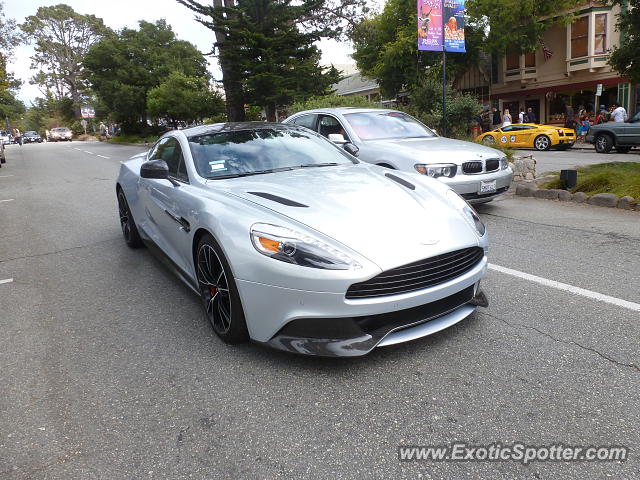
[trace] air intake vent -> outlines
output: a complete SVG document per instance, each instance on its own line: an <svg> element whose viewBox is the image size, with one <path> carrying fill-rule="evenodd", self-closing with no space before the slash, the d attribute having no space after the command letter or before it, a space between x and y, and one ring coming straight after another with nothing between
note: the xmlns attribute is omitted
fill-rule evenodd
<svg viewBox="0 0 640 480"><path fill-rule="evenodd" d="M472 247L447 253L392 269L378 275L369 280L351 285L346 294L346 298L350 299L380 297L410 292L428 288L451 280L473 269L484 257L484 249L477 247Z"/></svg>
<svg viewBox="0 0 640 480"><path fill-rule="evenodd" d="M415 185L401 178L389 173L386 173L385 176L409 189L414 190L415 190Z"/></svg>
<svg viewBox="0 0 640 480"><path fill-rule="evenodd" d="M308 208L308 206L292 200L275 195L264 192L247 192L247 193L261 197L287 206L295 207Z"/></svg>

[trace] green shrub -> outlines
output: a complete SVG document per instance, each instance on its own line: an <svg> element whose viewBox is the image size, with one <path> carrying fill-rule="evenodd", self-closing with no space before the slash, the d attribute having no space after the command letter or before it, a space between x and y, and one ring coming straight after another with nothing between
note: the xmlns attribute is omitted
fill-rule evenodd
<svg viewBox="0 0 640 480"><path fill-rule="evenodd" d="M322 108L352 107L375 108L379 108L381 104L377 103L371 102L364 97L359 95L349 96L341 96L334 94L329 95L312 97L304 101L294 103L294 104L287 109L289 116L301 111Z"/></svg>

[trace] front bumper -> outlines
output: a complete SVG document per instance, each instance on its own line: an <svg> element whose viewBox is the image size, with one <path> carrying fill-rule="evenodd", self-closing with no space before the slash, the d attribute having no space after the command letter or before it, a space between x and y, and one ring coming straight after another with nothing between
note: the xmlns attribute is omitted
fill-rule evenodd
<svg viewBox="0 0 640 480"><path fill-rule="evenodd" d="M296 290L241 280L236 281L241 298L250 335L253 340L281 350L311 355L328 356L359 356L367 353L377 346L391 345L432 334L462 320L472 313L480 302L478 295L479 282L486 272L487 259L485 256L472 270L450 281L420 291L383 297L360 299L346 299L345 294Z"/></svg>
<svg viewBox="0 0 640 480"><path fill-rule="evenodd" d="M506 169L493 172L477 174L458 174L452 178L441 177L437 179L445 183L470 203L482 203L487 202L498 196L507 192L511 185L513 177L513 172L510 167ZM480 186L483 181L493 181L494 179L496 183L496 191L489 193L482 193Z"/></svg>

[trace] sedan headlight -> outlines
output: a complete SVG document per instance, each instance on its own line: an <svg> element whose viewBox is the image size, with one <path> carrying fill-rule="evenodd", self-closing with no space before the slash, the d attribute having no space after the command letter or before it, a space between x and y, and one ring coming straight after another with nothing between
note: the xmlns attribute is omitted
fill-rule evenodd
<svg viewBox="0 0 640 480"><path fill-rule="evenodd" d="M334 270L360 269L361 265L346 254L323 242L308 235L291 230L287 228L269 224L257 223L251 227L251 240L256 250L266 256L289 263L307 267Z"/></svg>
<svg viewBox="0 0 640 480"><path fill-rule="evenodd" d="M503 170L507 169L509 167L509 163L507 158L506 156L500 158L500 169Z"/></svg>
<svg viewBox="0 0 640 480"><path fill-rule="evenodd" d="M455 176L457 171L457 165L453 164L417 164L413 167L420 173L434 178L443 177L448 177L450 178Z"/></svg>
<svg viewBox="0 0 640 480"><path fill-rule="evenodd" d="M474 209L459 195L454 190L448 190L446 193L447 200L458 210L459 210L469 225L472 226L481 237L485 234L486 230L485 226L478 216Z"/></svg>

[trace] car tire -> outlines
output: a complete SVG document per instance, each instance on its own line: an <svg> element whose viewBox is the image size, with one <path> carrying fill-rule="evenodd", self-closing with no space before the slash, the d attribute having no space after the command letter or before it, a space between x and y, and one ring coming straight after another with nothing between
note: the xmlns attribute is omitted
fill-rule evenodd
<svg viewBox="0 0 640 480"><path fill-rule="evenodd" d="M616 149L617 153L624 154L628 153L631 149L631 147L620 147L616 146Z"/></svg>
<svg viewBox="0 0 640 480"><path fill-rule="evenodd" d="M545 151L550 149L551 147L551 142L550 138L546 135L540 135L535 138L534 142L534 146L536 150L541 151Z"/></svg>
<svg viewBox="0 0 640 480"><path fill-rule="evenodd" d="M216 334L226 343L235 344L247 341L249 337L241 301L232 271L217 241L209 234L205 234L200 239L196 249L194 261L198 284L205 316L208 320Z"/></svg>
<svg viewBox="0 0 640 480"><path fill-rule="evenodd" d="M491 145L495 144L495 140L492 136L488 135L484 137L483 136L482 143L487 145Z"/></svg>
<svg viewBox="0 0 640 480"><path fill-rule="evenodd" d="M132 215L126 198L122 189L118 189L117 193L120 221L121 227L126 244L131 248L139 248L143 246L143 243Z"/></svg>
<svg viewBox="0 0 640 480"><path fill-rule="evenodd" d="M607 134L601 134L596 137L594 142L595 146L595 149L597 153L607 154L612 150L613 146L613 140L611 136Z"/></svg>

